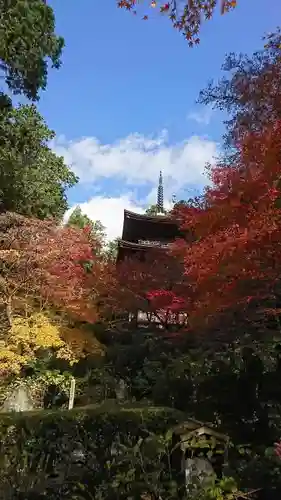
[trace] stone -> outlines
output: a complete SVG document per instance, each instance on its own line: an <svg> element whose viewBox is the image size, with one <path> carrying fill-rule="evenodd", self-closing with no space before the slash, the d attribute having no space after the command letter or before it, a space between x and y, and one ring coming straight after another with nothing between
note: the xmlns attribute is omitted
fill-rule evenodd
<svg viewBox="0 0 281 500"><path fill-rule="evenodd" d="M192 458L194 459L189 458L185 460L185 470L186 486L189 487L194 484L198 483L202 486L207 486L209 482L211 482L215 474L213 468L211 464L207 459L199 457Z"/></svg>
<svg viewBox="0 0 281 500"><path fill-rule="evenodd" d="M33 401L28 388L24 386L17 386L6 399L1 409L1 412L24 412L33 410L34 406Z"/></svg>
<svg viewBox="0 0 281 500"><path fill-rule="evenodd" d="M116 397L119 402L124 402L127 398L127 386L124 380L122 379L120 379L116 388L115 387Z"/></svg>

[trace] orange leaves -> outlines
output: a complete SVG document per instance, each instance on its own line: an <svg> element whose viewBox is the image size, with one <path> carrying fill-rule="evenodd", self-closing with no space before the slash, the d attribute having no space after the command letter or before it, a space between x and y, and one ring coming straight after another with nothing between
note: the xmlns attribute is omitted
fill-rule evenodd
<svg viewBox="0 0 281 500"><path fill-rule="evenodd" d="M221 3L221 13L222 15L230 10L235 8L237 5L237 0L222 0Z"/></svg>
<svg viewBox="0 0 281 500"><path fill-rule="evenodd" d="M124 8L128 10L131 10L135 2L131 0L119 0L117 4L118 8Z"/></svg>
<svg viewBox="0 0 281 500"><path fill-rule="evenodd" d="M107 289L107 294L105 300L108 307L117 314L126 312L133 313L138 310L155 313L161 310L176 313L182 304L180 297L182 289L182 283L184 279L182 266L177 259L166 254L151 250L147 256L145 261L140 261L137 257L119 264L115 272L115 280Z"/></svg>
<svg viewBox="0 0 281 500"><path fill-rule="evenodd" d="M69 227L59 229L48 239L43 242L40 247L40 252L42 256L41 264L44 270L45 284L42 292L45 297L59 307L65 309L68 313L81 320L94 322L98 317L98 313L95 305L99 294L106 282L108 276L107 269L99 253L99 241L96 242L88 231Z"/></svg>
<svg viewBox="0 0 281 500"><path fill-rule="evenodd" d="M41 285L42 275L40 267L38 265L38 257L37 246L40 241L45 239L50 229L50 224L47 222L35 221L15 214L5 213L0 216L0 233L1 241L0 264L1 283L0 296L0 305L4 306L20 297L25 297L27 302L31 301L37 296Z"/></svg>
<svg viewBox="0 0 281 500"><path fill-rule="evenodd" d="M280 199L279 180L281 168L281 128L279 122L259 133L250 133L241 144L239 160L233 167L215 167L211 173L213 184L206 192L208 207L199 209L189 208L182 209L183 226L192 225L196 241L190 245L181 246L179 251L184 259L185 271L192 290L189 313L194 317L214 315L234 304L242 303L246 304L255 299L266 298L281 276L281 210L275 203Z"/></svg>
<svg viewBox="0 0 281 500"><path fill-rule="evenodd" d="M206 0L203 2L188 0L171 0L170 2L166 2L159 0L147 0L147 2L136 2L136 0L117 0L117 6L126 10L131 11L135 14L140 12L142 20L147 20L151 17L148 13L151 9L159 14L167 14L172 22L175 28L182 32L188 43L192 47L200 42L199 33L201 28L202 20L207 20L211 19L214 13L217 3L215 0ZM237 0L220 0L221 15L236 7L237 3Z"/></svg>
<svg viewBox="0 0 281 500"><path fill-rule="evenodd" d="M0 217L0 231L2 243L0 258L2 286L0 299L7 302L9 298L24 297L31 303L35 301L40 302L42 308L53 304L57 309L67 312L77 319L89 321L97 320L98 314L96 304L100 292L106 285L107 281L110 277L109 266L104 263L99 251L100 245L87 230L65 227L58 227L50 222L29 219L13 214L5 214Z"/></svg>
<svg viewBox="0 0 281 500"><path fill-rule="evenodd" d="M36 357L39 349L50 349L55 352L57 357L65 359L72 364L88 354L102 354L101 347L91 333L82 328L71 328L69 319L92 322L99 318L98 305L101 293L106 289L111 278L110 265L104 262L99 251L99 245L88 230L60 227L51 222L27 218L14 214L5 213L0 216L0 236L1 240L0 259L0 310L1 316L0 335L1 345L0 360L2 366L0 372L5 375L20 372L21 367Z"/></svg>
<svg viewBox="0 0 281 500"><path fill-rule="evenodd" d="M6 345L0 348L0 375L3 376L20 373L22 367L36 359L40 350L48 349L59 359L65 359L71 365L90 354L102 356L104 355L103 347L92 334L82 327L78 328L73 328L59 319L49 315L40 313L34 313L27 317L17 317L14 320L7 339Z"/></svg>

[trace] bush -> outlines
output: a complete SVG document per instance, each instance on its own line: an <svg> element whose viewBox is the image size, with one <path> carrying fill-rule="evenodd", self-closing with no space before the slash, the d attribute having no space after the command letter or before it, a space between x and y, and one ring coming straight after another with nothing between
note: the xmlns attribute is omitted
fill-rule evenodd
<svg viewBox="0 0 281 500"><path fill-rule="evenodd" d="M184 419L184 415L172 409L140 406L127 406L119 407L115 402L108 402L101 405L67 410L29 412L28 414L2 414L0 421L1 445L0 461L1 475L0 484L1 498L7 500L48 498L48 500L59 499L136 499L148 494L153 498L164 495L164 498L177 498L176 489L168 459L169 443L167 432L172 426Z"/></svg>

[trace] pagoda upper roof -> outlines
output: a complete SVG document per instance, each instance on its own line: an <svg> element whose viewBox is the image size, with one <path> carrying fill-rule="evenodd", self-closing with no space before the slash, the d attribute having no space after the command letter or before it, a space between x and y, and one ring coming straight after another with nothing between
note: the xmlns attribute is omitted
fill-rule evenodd
<svg viewBox="0 0 281 500"><path fill-rule="evenodd" d="M178 233L179 229L176 221L170 215L162 215L140 214L126 210L124 210L124 222L123 227L122 240L129 241L133 241L136 243L140 240L174 240Z"/></svg>
<svg viewBox="0 0 281 500"><path fill-rule="evenodd" d="M133 212L130 211L125 209L124 212L124 218L128 218L138 220L160 223L171 224L175 224L175 220L171 218L171 216L164 214L159 214L155 215L151 214L141 214Z"/></svg>

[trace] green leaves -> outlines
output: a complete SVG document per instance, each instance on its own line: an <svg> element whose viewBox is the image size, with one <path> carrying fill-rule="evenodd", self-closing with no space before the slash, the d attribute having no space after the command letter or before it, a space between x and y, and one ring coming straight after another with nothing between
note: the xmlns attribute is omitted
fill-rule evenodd
<svg viewBox="0 0 281 500"><path fill-rule="evenodd" d="M38 100L38 91L41 89L45 90L47 84L48 62L49 60L53 68L59 68L61 64L60 58L64 44L63 38L59 37L55 34L55 20L52 8L46 4L43 0L0 0L0 68L4 75L5 80L10 90L15 94L23 94L28 98L34 100Z"/></svg>
<svg viewBox="0 0 281 500"><path fill-rule="evenodd" d="M58 157L48 146L49 142L54 136L54 132L49 129L34 105L29 106L25 105L14 108L6 108L0 116L0 199L3 210L14 212L43 219L47 217L54 217L60 220L68 207L66 199L66 190L76 184L78 180L74 173L65 165L62 157Z"/></svg>
<svg viewBox="0 0 281 500"><path fill-rule="evenodd" d="M55 155L48 146L48 142L54 137L54 133L45 124L34 106L24 106L13 109L10 98L2 92L0 98L0 193L1 209L14 211L26 215L33 215L42 219L46 217L52 216L60 219L67 208L65 190L77 182L77 178L64 164L63 160ZM0 76L13 94L21 94L34 101L38 100L39 89L46 90L49 61L54 68L59 68L61 64L60 58L64 44L63 39L55 35L55 20L53 10L42 0L0 0Z"/></svg>
<svg viewBox="0 0 281 500"><path fill-rule="evenodd" d="M86 214L82 213L80 206L77 206L73 211L70 216L68 220L68 226L70 226L82 229L88 229L90 235L94 237L101 247L104 245L105 239L105 228L102 223L98 220L91 220Z"/></svg>

